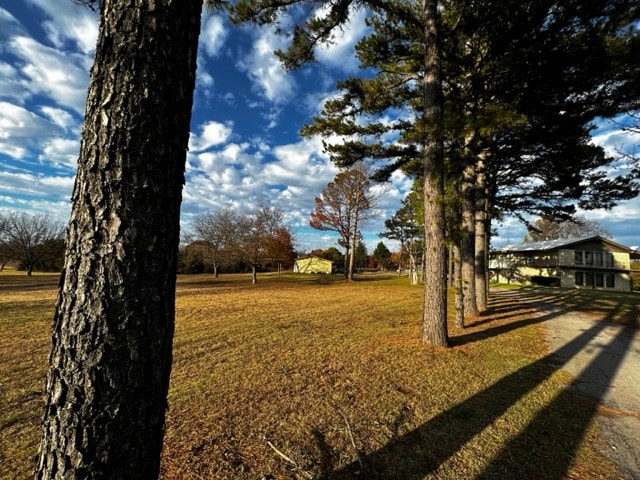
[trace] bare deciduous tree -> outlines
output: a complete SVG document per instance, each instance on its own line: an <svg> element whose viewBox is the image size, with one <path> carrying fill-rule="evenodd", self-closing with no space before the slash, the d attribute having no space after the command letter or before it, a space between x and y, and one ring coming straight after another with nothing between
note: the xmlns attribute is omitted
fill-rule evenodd
<svg viewBox="0 0 640 480"><path fill-rule="evenodd" d="M257 283L257 268L263 265L272 258L274 241L281 235L281 230L285 228L283 223L284 213L279 207L269 207L264 205L255 212L246 213L238 218L236 230L235 247L236 256L245 263L252 268L252 283Z"/></svg>
<svg viewBox="0 0 640 480"><path fill-rule="evenodd" d="M333 231L339 233L341 244L346 250L345 261L349 260L345 270L345 277L352 281L356 248L359 232L367 219L367 212L373 208L376 198L371 188L373 183L370 177L370 172L364 164L360 163L353 167L340 173L324 188L319 197L315 197L315 210L311 213L310 226L318 230Z"/></svg>
<svg viewBox="0 0 640 480"><path fill-rule="evenodd" d="M232 257L232 250L237 234L237 226L238 220L236 212L229 208L222 209L200 215L195 220L193 226L196 236L206 243L208 247L206 260L211 263L214 273L214 277L218 279L218 268Z"/></svg>
<svg viewBox="0 0 640 480"><path fill-rule="evenodd" d="M556 221L552 219L541 218L533 222L528 225L528 232L525 236L524 241L528 242L571 238L575 238L594 235L599 235L607 238L611 238L611 234L603 227L596 222L588 220L582 216L577 216L569 220L561 221Z"/></svg>
<svg viewBox="0 0 640 480"><path fill-rule="evenodd" d="M62 239L64 235L64 229L60 223L54 220L50 216L43 213L31 214L24 212L11 212L0 216L0 256L7 260L14 260L26 269L27 275L31 276L34 266L44 251L41 247L48 242Z"/></svg>

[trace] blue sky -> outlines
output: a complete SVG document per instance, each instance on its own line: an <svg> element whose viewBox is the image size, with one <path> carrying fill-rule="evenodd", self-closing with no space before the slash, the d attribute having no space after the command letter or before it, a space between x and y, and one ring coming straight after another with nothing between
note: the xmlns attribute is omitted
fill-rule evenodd
<svg viewBox="0 0 640 480"><path fill-rule="evenodd" d="M323 153L320 138L301 139L298 130L320 111L323 101L335 94L335 81L358 71L352 47L365 31L364 15L361 11L332 45L317 51L318 64L293 72L285 72L271 52L286 45L268 28L230 26L222 16L203 13L190 141L182 210L183 231L187 231L194 216L221 207L233 207L239 210L254 208L262 202L279 205L286 213L287 223L293 228L299 249L325 248L335 245L336 235L308 228L308 220L314 198L338 171ZM50 213L66 223L79 143L87 84L97 33L97 14L68 0L26 0L4 3L0 8L0 209ZM609 212L590 212L584 215L599 222L612 233L617 241L629 245L640 245L640 202L634 199ZM365 239L370 252L374 248L384 223L399 207L400 201L410 188L412 180L396 173L379 198L375 213L365 228ZM595 132L594 140L612 150L640 143L638 137L625 136L604 122L603 127ZM516 221L506 220L498 229L495 245L520 241L526 232Z"/></svg>

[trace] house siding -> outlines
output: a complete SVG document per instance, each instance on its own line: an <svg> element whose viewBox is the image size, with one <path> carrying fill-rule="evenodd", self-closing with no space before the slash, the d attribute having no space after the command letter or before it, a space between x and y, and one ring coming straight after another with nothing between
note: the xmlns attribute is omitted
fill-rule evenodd
<svg viewBox="0 0 640 480"><path fill-rule="evenodd" d="M601 238L596 237L583 242L579 241L566 246L556 245L552 247L542 246L537 250L526 244L519 249L515 247L503 252L494 252L489 266L497 282L506 280L510 283L528 284L537 283L550 285L555 284L563 288L602 289L602 290L631 291L630 262L629 249Z"/></svg>
<svg viewBox="0 0 640 480"><path fill-rule="evenodd" d="M331 274L333 262L319 257L310 257L296 260L294 266L294 272L299 273L322 273Z"/></svg>

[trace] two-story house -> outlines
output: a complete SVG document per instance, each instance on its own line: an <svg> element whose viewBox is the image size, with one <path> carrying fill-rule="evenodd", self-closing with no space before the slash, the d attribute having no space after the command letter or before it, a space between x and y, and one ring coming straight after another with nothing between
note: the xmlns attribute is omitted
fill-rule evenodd
<svg viewBox="0 0 640 480"><path fill-rule="evenodd" d="M606 238L596 235L587 237L525 243L517 245L510 245L494 250L490 253L489 268L492 279L499 282L556 286L567 288L587 288L631 291L630 268L630 248Z"/></svg>

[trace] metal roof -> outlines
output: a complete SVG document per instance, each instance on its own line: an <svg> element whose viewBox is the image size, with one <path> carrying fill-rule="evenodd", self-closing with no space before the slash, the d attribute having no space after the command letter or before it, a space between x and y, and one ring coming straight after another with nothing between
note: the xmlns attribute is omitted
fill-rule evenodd
<svg viewBox="0 0 640 480"><path fill-rule="evenodd" d="M611 244L623 249L630 250L627 246L618 243L610 239L602 237L599 235L593 235L591 236L560 239L506 245L493 251L506 253L509 252L522 252L545 251L554 250L559 248L568 247L590 241L600 241Z"/></svg>

